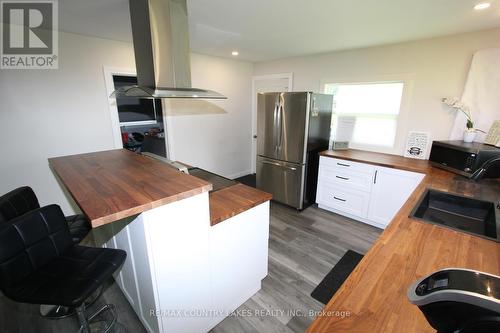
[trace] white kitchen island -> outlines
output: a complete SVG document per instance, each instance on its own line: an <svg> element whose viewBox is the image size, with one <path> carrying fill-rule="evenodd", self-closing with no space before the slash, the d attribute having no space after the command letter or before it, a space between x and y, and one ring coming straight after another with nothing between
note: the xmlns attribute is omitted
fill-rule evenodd
<svg viewBox="0 0 500 333"><path fill-rule="evenodd" d="M207 332L258 291L261 287L261 281L267 274L269 223L269 194L239 184L209 194L210 187L203 181L179 172L148 158L119 150L50 159L51 166L83 210L96 225L92 232L96 245L124 249L128 255L124 265L115 275L116 281L147 330L151 332ZM131 208L119 211L120 204L136 207L140 200L134 191L140 183L142 187L138 190L151 199L150 205L144 204L139 206L148 208L141 211ZM123 184L115 181L116 177L125 176L125 172L115 170L124 163L135 169L126 173L134 177L134 182ZM165 192L176 198L160 204L155 196L164 197ZM172 187L182 187L181 193L165 187L169 181ZM102 217L91 218L96 211L107 212ZM110 223L107 216L120 217ZM145 188L150 181L154 186L153 190ZM111 187L119 193L113 198ZM159 188L163 188L164 194L157 193ZM129 195L123 195L123 191L132 191ZM78 165L77 170L73 170L72 165ZM186 183L190 184L186 189L182 188ZM77 173L81 180L75 181ZM145 173L144 179L139 173Z"/></svg>

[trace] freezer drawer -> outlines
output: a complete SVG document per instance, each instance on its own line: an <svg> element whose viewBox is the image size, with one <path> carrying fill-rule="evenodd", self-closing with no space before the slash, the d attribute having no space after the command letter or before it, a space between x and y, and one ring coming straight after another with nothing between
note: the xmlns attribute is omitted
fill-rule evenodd
<svg viewBox="0 0 500 333"><path fill-rule="evenodd" d="M257 188L272 194L274 200L299 209L303 209L304 171L304 165L279 161L258 156L257 159Z"/></svg>

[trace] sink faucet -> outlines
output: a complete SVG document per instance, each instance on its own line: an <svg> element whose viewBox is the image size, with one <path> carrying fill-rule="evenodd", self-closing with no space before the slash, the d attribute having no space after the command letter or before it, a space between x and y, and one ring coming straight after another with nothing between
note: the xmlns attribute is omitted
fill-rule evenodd
<svg viewBox="0 0 500 333"><path fill-rule="evenodd" d="M500 156L499 156L488 159L479 169L477 169L470 177L471 180L477 181L481 179L489 168L493 165L499 162L500 162Z"/></svg>

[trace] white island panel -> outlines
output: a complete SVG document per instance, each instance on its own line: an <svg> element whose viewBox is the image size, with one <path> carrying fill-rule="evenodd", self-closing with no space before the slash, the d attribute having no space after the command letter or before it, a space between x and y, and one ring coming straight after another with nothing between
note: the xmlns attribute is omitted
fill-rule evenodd
<svg viewBox="0 0 500 333"><path fill-rule="evenodd" d="M210 229L210 244L212 287L215 308L225 316L235 310L259 290L261 289L261 280L267 275L268 267L269 212L269 201L255 207L217 224ZM221 317L215 324L221 321L225 317Z"/></svg>
<svg viewBox="0 0 500 333"><path fill-rule="evenodd" d="M200 194L143 212L139 215L111 223L93 230L94 238L98 245L126 250L128 255L123 267L115 276L115 280L148 332L207 332L247 300L261 288L261 280L267 275L269 226L269 201L263 203L210 227L209 200L208 191Z"/></svg>
<svg viewBox="0 0 500 333"><path fill-rule="evenodd" d="M201 194L144 212L143 216L148 248L149 261L154 279L153 283L156 287L156 310L160 312L159 320L161 332L184 332L188 333L205 332L210 322L210 318L197 316L197 311L211 308L210 263L208 240L209 220L208 191Z"/></svg>

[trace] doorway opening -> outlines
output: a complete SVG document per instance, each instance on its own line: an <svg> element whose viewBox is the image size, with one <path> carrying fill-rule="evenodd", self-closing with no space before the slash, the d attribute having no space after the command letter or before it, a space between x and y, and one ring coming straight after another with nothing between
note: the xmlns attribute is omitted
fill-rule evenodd
<svg viewBox="0 0 500 333"><path fill-rule="evenodd" d="M135 71L129 70L104 68L105 79L108 96L114 144L115 148L124 148L138 153L143 152L149 152L169 159L166 135L166 127L164 124L163 105L161 100L157 99L125 98L113 98L109 97L114 90L124 86L137 85L137 79Z"/></svg>

